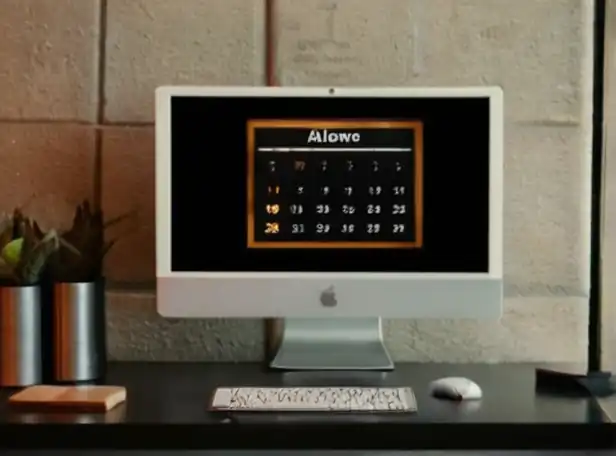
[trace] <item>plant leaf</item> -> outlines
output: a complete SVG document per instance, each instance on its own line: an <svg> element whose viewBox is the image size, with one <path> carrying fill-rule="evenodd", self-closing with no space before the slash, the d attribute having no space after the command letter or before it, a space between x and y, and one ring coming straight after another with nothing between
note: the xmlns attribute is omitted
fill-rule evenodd
<svg viewBox="0 0 616 456"><path fill-rule="evenodd" d="M12 240L13 240L13 222L11 218L5 214L4 214L0 223L0 248L2 248Z"/></svg>
<svg viewBox="0 0 616 456"><path fill-rule="evenodd" d="M131 217L136 215L138 211L136 210L132 210L128 212L127 212L109 220L103 224L103 228L106 229L118 224L127 219Z"/></svg>
<svg viewBox="0 0 616 456"><path fill-rule="evenodd" d="M37 239L41 239L43 238L45 234L40 227L36 221L32 221L32 226L34 234Z"/></svg>
<svg viewBox="0 0 616 456"><path fill-rule="evenodd" d="M2 250L0 254L1 257L8 266L13 267L18 266L21 256L24 240L23 238L18 238L6 244Z"/></svg>
<svg viewBox="0 0 616 456"><path fill-rule="evenodd" d="M51 276L54 280L67 282L96 280L102 273L103 258L114 245L116 240L105 242L105 229L119 224L135 214L135 210L127 212L105 222L103 212L91 205L89 201L85 200L76 207L70 229L59 233L60 248L52 254L48 260L49 271Z"/></svg>
<svg viewBox="0 0 616 456"><path fill-rule="evenodd" d="M59 242L60 246L64 247L72 253L78 256L81 256L81 252L75 247L70 243L63 238L62 237L58 237Z"/></svg>
<svg viewBox="0 0 616 456"><path fill-rule="evenodd" d="M39 281L46 264L47 260L53 253L59 249L60 243L58 235L55 230L50 230L43 239L36 243L32 249L26 257L22 259L19 266L18 275L21 281L26 284L34 284Z"/></svg>
<svg viewBox="0 0 616 456"><path fill-rule="evenodd" d="M118 240L117 238L112 240L111 240L106 243L102 251L102 255L103 257L107 255L107 253L111 250Z"/></svg>

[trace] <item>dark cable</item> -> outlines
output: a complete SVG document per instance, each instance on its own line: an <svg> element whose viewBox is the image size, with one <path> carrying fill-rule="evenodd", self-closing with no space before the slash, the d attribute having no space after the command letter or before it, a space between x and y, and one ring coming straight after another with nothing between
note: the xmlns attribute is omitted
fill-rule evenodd
<svg viewBox="0 0 616 456"><path fill-rule="evenodd" d="M275 0L265 0L265 60L266 86L278 86L276 62L277 45L276 22L276 9Z"/></svg>
<svg viewBox="0 0 616 456"><path fill-rule="evenodd" d="M605 55L606 0L595 0L594 16L593 83L592 153L591 196L591 227L590 250L590 283L588 337L588 372L601 372L602 364L602 259L603 183L604 139L604 105L605 85L604 81Z"/></svg>

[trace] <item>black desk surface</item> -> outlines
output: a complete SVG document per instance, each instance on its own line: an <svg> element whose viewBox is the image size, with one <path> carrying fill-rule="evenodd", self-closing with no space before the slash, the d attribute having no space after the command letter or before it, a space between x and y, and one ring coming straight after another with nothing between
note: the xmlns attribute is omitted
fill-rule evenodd
<svg viewBox="0 0 616 456"><path fill-rule="evenodd" d="M58 447L105 448L146 448L310 449L401 449L492 448L496 449L616 447L616 430L593 398L557 398L535 393L534 368L529 365L484 365L398 364L394 372L348 374L272 373L257 364L111 363L106 383L126 386L128 393L128 402L105 415L46 414L18 413L9 409L6 400L14 390L0 390L0 448L43 448ZM346 386L365 385L412 386L418 402L418 413L410 415L274 414L228 414L208 412L207 405L215 388L221 386L315 386L331 384ZM428 393L428 382L444 376L463 376L475 380L485 392L481 402L455 403L431 398Z"/></svg>

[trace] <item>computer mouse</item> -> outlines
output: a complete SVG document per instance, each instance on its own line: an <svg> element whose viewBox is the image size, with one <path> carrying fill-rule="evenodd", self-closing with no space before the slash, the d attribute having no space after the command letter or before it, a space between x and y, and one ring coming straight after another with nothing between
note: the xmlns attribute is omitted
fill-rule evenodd
<svg viewBox="0 0 616 456"><path fill-rule="evenodd" d="M461 377L448 377L436 380L430 383L429 389L432 396L439 398L459 401L468 400L477 400L482 398L482 390L476 383L469 379Z"/></svg>

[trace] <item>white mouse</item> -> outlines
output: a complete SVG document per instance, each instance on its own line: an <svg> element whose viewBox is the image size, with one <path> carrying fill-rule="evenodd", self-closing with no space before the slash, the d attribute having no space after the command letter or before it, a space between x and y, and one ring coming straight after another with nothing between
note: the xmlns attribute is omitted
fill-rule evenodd
<svg viewBox="0 0 616 456"><path fill-rule="evenodd" d="M477 400L482 398L482 390L476 383L469 379L461 377L449 377L436 380L430 383L429 389L432 396L439 398L454 400L458 401L467 400Z"/></svg>

